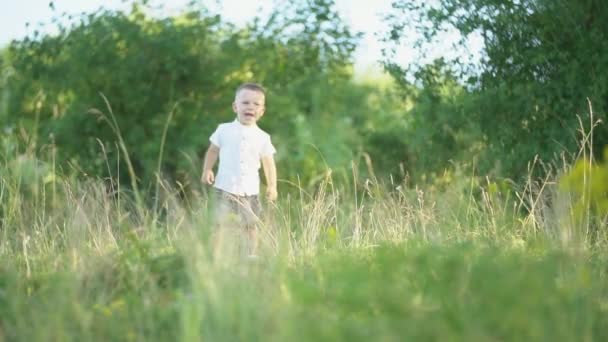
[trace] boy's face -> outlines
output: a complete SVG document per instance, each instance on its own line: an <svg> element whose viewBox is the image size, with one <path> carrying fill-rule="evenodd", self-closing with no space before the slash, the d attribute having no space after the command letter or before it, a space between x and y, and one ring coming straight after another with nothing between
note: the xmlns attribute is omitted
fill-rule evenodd
<svg viewBox="0 0 608 342"><path fill-rule="evenodd" d="M254 124L263 116L265 109L265 98L264 94L258 91L247 89L242 89L237 94L233 103L233 109L236 114L238 119L241 124L249 126Z"/></svg>

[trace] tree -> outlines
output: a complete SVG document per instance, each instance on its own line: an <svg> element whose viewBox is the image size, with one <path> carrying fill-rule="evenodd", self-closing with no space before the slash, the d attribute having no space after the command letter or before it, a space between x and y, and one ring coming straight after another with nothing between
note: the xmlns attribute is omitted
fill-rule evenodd
<svg viewBox="0 0 608 342"><path fill-rule="evenodd" d="M574 153L578 150L578 114L585 123L589 120L587 97L594 106L595 118L605 121L608 108L608 45L604 43L608 37L608 23L600 18L608 17L608 6L602 0L440 0L432 4L420 1L394 1L390 32L387 39L398 44L406 28L418 30L426 41L431 41L439 32L455 29L463 36L462 44L473 34L482 35L484 42L484 51L477 73L473 73L463 60L452 60L451 65L456 69L464 71L474 104L467 116L479 123L481 135L478 140L486 145L485 164L481 166L488 170L497 164L501 165L500 174L516 177L526 173L526 164L537 155L546 160L550 160L564 150ZM598 127L593 144L598 154L608 142L608 131L604 125ZM402 80L413 71L392 66L391 70L396 77ZM403 18L420 18L406 23Z"/></svg>
<svg viewBox="0 0 608 342"><path fill-rule="evenodd" d="M230 107L236 87L241 82L254 80L267 85L271 94L269 105L273 113L261 124L276 128L276 139L288 142L293 138L299 116L318 117L332 113L319 111L319 90L347 80L351 56L358 36L350 32L335 13L332 0L297 1L290 7L277 9L266 22L256 18L248 27L238 28L223 22L219 16L194 8L176 17L156 18L145 14L142 3L136 2L130 14L103 10L83 16L79 22L53 36L32 37L10 44L8 62L15 72L8 80L11 89L7 113L1 125L28 132L39 149L49 144L57 146L59 164L87 174L124 179L122 184L129 184L125 156L119 149L116 127L120 129L139 183L145 186L155 183L157 175L186 184L197 182L200 169L199 156L208 143L208 138L219 122L229 120L233 115ZM115 117L117 127L111 125L110 113Z"/></svg>

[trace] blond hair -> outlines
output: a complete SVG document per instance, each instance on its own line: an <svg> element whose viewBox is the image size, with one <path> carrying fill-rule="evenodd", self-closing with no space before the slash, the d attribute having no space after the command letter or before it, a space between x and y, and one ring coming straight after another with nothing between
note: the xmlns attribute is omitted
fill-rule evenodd
<svg viewBox="0 0 608 342"><path fill-rule="evenodd" d="M259 92L263 94L264 96L266 93L264 87L257 83L243 83L236 89L235 96L238 95L238 94L241 90L246 89Z"/></svg>

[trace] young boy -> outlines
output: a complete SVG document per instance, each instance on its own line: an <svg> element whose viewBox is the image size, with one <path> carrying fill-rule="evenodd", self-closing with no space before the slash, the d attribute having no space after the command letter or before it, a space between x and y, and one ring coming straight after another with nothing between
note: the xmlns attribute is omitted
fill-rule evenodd
<svg viewBox="0 0 608 342"><path fill-rule="evenodd" d="M236 121L220 124L210 138L211 143L206 153L204 163L201 182L209 185L213 185L217 192L216 215L220 228L226 228L231 219L241 226L237 229L245 229L248 244L247 251L248 255L255 255L257 246L256 226L261 212L259 197L260 182L259 175L260 161L263 168L267 184L266 196L269 201L274 201L277 197L276 167L273 156L276 151L271 142L270 136L256 125L265 112L265 91L263 87L254 83L245 83L237 88L232 108L236 114ZM213 168L219 156L219 164L217 176L213 173Z"/></svg>

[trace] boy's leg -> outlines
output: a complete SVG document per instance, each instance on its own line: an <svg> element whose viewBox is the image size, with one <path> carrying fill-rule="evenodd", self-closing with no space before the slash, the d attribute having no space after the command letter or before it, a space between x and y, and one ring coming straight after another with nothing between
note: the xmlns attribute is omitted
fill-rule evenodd
<svg viewBox="0 0 608 342"><path fill-rule="evenodd" d="M235 247L235 242L239 241L237 240L234 235L240 224L237 207L232 195L218 189L215 193L215 206L214 210L215 222L213 229L212 238L213 250L215 256L231 254Z"/></svg>
<svg viewBox="0 0 608 342"><path fill-rule="evenodd" d="M246 227L247 241L247 254L249 257L253 257L257 256L258 241L257 236L257 230L258 228L254 226L255 227Z"/></svg>
<svg viewBox="0 0 608 342"><path fill-rule="evenodd" d="M243 225L242 229L244 229L246 240L246 252L248 256L254 256L257 254L258 246L258 236L257 232L260 220L261 211L261 207L258 196L241 197L241 217Z"/></svg>

